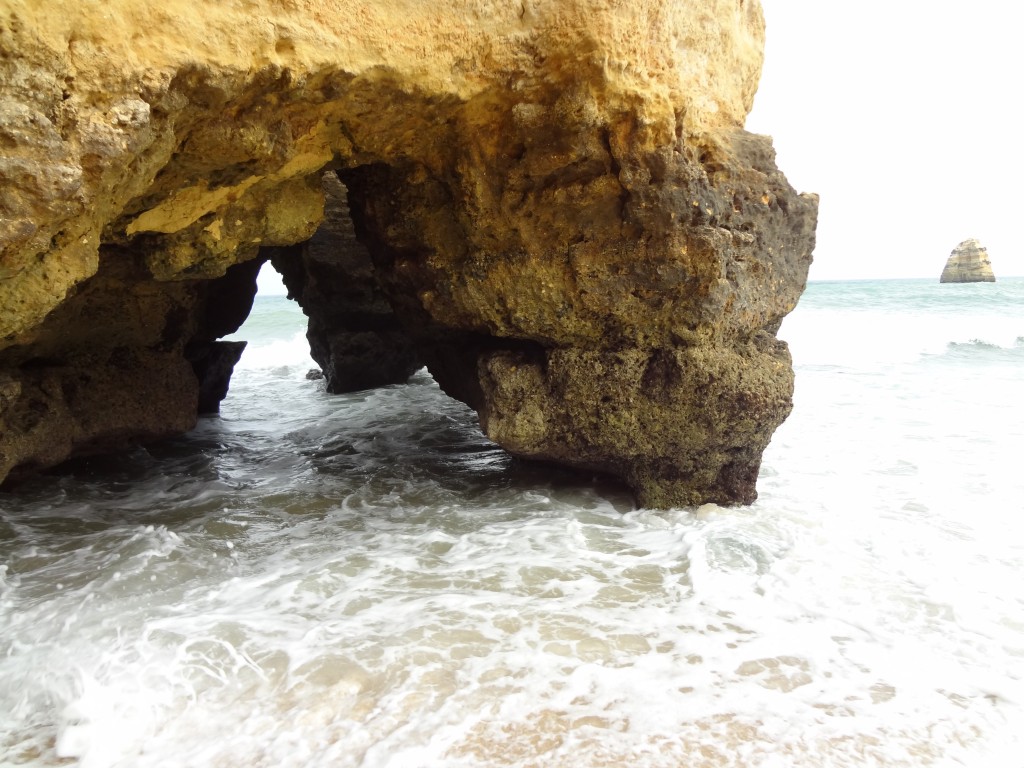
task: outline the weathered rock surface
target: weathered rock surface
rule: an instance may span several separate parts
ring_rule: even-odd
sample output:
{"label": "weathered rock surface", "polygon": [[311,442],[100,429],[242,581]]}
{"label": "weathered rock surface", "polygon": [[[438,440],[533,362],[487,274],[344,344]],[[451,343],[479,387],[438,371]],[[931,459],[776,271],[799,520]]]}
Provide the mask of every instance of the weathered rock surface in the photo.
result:
{"label": "weathered rock surface", "polygon": [[940,277],[940,283],[995,282],[995,277],[987,250],[978,240],[971,238],[960,243],[950,254]]}
{"label": "weathered rock surface", "polygon": [[[287,247],[310,239],[324,214],[323,170],[335,168],[348,189],[356,231],[371,255],[375,285],[356,290],[378,307],[382,295],[443,388],[478,409],[485,432],[516,455],[611,472],[627,479],[644,505],[751,501],[762,450],[790,409],[793,375],[786,347],[774,335],[803,290],[814,241],[816,197],[796,194],[775,166],[769,139],[742,131],[760,73],[764,28],[755,0],[706,0],[702,2],[575,0],[396,2],[375,5],[353,0],[250,0],[205,4],[135,0],[0,0],[0,460],[0,478],[12,469],[49,465],[77,451],[189,429],[198,408],[196,365],[244,307],[264,247]],[[345,294],[324,272],[315,241],[283,260],[303,266],[294,291],[326,297]],[[327,302],[307,301],[320,339],[351,326],[363,309],[339,320]],[[243,299],[223,318],[215,311],[235,292]]]}
{"label": "weathered rock surface", "polygon": [[233,267],[218,280],[163,283],[154,280],[133,255],[113,245],[101,248],[99,272],[77,286],[65,300],[19,342],[0,350],[0,475],[46,468],[71,456],[120,450],[134,443],[179,434],[194,427],[198,412],[213,412],[228,388],[223,368],[232,366],[238,357],[211,366],[212,359],[224,357],[219,337],[237,330],[252,307],[258,261]]}

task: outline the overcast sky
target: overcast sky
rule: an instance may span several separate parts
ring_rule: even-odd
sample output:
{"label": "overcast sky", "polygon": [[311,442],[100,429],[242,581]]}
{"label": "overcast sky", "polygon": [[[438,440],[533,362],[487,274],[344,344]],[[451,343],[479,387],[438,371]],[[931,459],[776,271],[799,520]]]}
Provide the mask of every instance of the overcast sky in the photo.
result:
{"label": "overcast sky", "polygon": [[856,3],[834,3],[821,0],[762,0],[767,24],[766,60],[760,87],[747,129],[773,136],[780,166],[796,189],[821,194],[817,247],[810,279],[938,277],[951,250],[963,239],[976,236],[988,249],[996,275],[1024,275],[1024,153],[1020,117],[1024,71],[1021,37],[1024,9],[1010,0],[861,0]]}

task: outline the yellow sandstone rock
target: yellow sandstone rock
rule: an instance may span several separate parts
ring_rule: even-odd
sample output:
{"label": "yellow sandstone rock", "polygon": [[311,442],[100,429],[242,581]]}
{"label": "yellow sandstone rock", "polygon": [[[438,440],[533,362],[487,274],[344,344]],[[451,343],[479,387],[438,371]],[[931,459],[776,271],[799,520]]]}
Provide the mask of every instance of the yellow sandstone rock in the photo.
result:
{"label": "yellow sandstone rock", "polygon": [[[290,246],[312,237],[323,215],[322,174],[337,172],[347,187],[357,228],[371,256],[379,288],[443,386],[478,409],[487,433],[517,454],[622,474],[646,504],[750,501],[762,449],[789,409],[793,371],[774,332],[803,289],[813,247],[816,199],[795,194],[775,167],[769,140],[741,130],[760,76],[765,26],[756,0],[446,0],[238,0],[213,3],[143,0],[0,0],[0,374],[10,394],[0,399],[0,476],[110,444],[114,436],[148,437],[188,428],[191,363],[245,317],[261,246]],[[130,415],[145,404],[105,396],[145,380],[167,412]],[[92,413],[105,399],[123,409],[115,421]],[[581,371],[598,366],[607,374],[584,383]],[[83,367],[100,365],[104,376],[84,377]]]}
{"label": "yellow sandstone rock", "polygon": [[951,253],[940,276],[940,283],[991,282],[996,281],[987,249],[976,239],[972,238],[960,243]]}

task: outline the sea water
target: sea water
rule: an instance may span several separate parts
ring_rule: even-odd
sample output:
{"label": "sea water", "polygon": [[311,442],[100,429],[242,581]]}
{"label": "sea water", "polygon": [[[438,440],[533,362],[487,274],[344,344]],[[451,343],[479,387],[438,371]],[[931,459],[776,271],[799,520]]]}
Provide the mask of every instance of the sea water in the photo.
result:
{"label": "sea water", "polygon": [[513,460],[481,435],[472,412],[445,397],[424,371],[406,385],[334,397],[312,379],[300,311],[283,297],[260,298],[238,337],[250,339],[221,412],[184,437],[116,456],[73,463],[0,495],[0,766],[105,766],[452,768],[460,767],[949,766],[1021,768],[1024,754],[1024,278],[990,284],[941,285],[933,281],[813,282],[779,334],[791,343],[797,376],[794,410],[765,455],[754,506],[638,511],[623,487]]}

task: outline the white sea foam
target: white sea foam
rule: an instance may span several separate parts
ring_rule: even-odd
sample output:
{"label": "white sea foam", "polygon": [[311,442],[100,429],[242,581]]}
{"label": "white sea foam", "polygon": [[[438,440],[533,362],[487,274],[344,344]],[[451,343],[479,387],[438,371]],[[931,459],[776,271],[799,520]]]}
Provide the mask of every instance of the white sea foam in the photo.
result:
{"label": "white sea foam", "polygon": [[[1017,467],[1024,417],[1012,404],[1024,380],[1024,365],[1011,358],[927,355],[931,329],[865,313],[912,355],[835,357],[826,339],[808,337],[823,356],[810,363],[793,340],[798,369],[796,408],[765,456],[758,503],[749,508],[634,512],[624,490],[517,463],[478,435],[473,414],[444,398],[423,373],[410,385],[343,397],[328,397],[273,345],[292,331],[267,331],[233,384],[221,418],[207,419],[193,435],[97,468],[90,465],[0,496],[0,766],[351,766],[389,768],[485,766],[769,766],[1019,766],[1024,728],[1024,514],[1024,478]],[[821,308],[813,324],[832,341],[850,318]]]}
{"label": "white sea foam", "polygon": [[245,349],[237,366],[237,370],[264,370],[274,375],[285,375],[293,368],[300,368],[302,373],[316,366],[309,353],[309,348],[304,331],[297,331],[290,338],[274,340],[263,344],[253,344]]}

